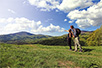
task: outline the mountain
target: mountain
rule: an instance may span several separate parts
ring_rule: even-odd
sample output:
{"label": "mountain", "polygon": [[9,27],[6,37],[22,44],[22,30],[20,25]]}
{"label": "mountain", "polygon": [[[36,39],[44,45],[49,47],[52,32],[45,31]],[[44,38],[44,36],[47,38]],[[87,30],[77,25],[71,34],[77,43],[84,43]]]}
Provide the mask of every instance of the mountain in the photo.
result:
{"label": "mountain", "polygon": [[39,34],[40,35],[33,34],[26,32],[17,32],[19,33],[15,33],[6,35],[0,35],[0,42],[7,43],[15,43],[19,44],[28,43],[32,43],[39,39],[52,37],[47,35],[43,35]]}
{"label": "mountain", "polygon": [[17,32],[19,33],[9,34],[10,35],[14,35],[25,36],[30,35],[28,36],[33,35],[35,35],[27,32]]}
{"label": "mountain", "polygon": [[81,34],[83,34],[87,32],[92,33],[94,31],[87,31],[83,30],[82,29]]}

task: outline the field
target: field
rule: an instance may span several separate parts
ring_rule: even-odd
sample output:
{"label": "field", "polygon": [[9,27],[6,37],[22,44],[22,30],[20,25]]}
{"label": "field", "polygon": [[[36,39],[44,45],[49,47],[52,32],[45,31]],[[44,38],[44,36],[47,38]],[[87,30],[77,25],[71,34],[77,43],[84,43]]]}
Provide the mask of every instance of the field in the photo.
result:
{"label": "field", "polygon": [[[94,67],[98,68],[102,68],[102,46],[83,46],[83,52],[79,52],[69,51],[69,47],[67,46],[51,46],[36,44],[19,45],[9,44],[0,44],[0,68],[40,68],[38,67],[43,68],[41,67],[46,68],[63,68],[61,67],[68,68],[96,68]],[[74,45],[73,48],[74,50]]]}

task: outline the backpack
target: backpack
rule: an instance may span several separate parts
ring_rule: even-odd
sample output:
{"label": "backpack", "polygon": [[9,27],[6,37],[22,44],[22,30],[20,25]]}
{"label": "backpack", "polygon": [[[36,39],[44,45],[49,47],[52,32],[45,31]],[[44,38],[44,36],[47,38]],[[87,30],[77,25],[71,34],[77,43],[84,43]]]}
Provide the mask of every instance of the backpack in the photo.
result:
{"label": "backpack", "polygon": [[78,28],[76,28],[76,34],[78,37],[81,33],[81,30]]}

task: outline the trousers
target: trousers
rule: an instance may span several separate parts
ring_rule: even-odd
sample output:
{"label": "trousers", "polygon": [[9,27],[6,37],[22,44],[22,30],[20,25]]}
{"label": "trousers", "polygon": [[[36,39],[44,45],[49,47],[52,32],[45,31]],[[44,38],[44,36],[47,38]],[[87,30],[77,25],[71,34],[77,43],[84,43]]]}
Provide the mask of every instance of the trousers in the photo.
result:
{"label": "trousers", "polygon": [[79,46],[79,49],[82,50],[82,48],[79,42],[79,37],[75,37],[74,42],[75,47],[75,51],[77,51],[77,46]]}
{"label": "trousers", "polygon": [[68,41],[69,48],[72,49],[71,44],[71,38],[68,38],[67,42]]}

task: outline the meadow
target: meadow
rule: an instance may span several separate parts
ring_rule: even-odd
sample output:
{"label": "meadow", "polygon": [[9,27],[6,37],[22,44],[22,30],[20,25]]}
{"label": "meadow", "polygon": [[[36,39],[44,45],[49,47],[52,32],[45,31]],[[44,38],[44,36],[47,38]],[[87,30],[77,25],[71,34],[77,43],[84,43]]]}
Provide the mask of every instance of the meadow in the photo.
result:
{"label": "meadow", "polygon": [[[102,46],[82,46],[83,50],[83,52],[79,52],[69,51],[69,47],[67,46],[52,46],[37,44],[31,44],[21,45],[9,44],[5,44],[1,43],[0,46],[0,68],[102,68]],[[73,48],[74,50],[74,45]]]}

